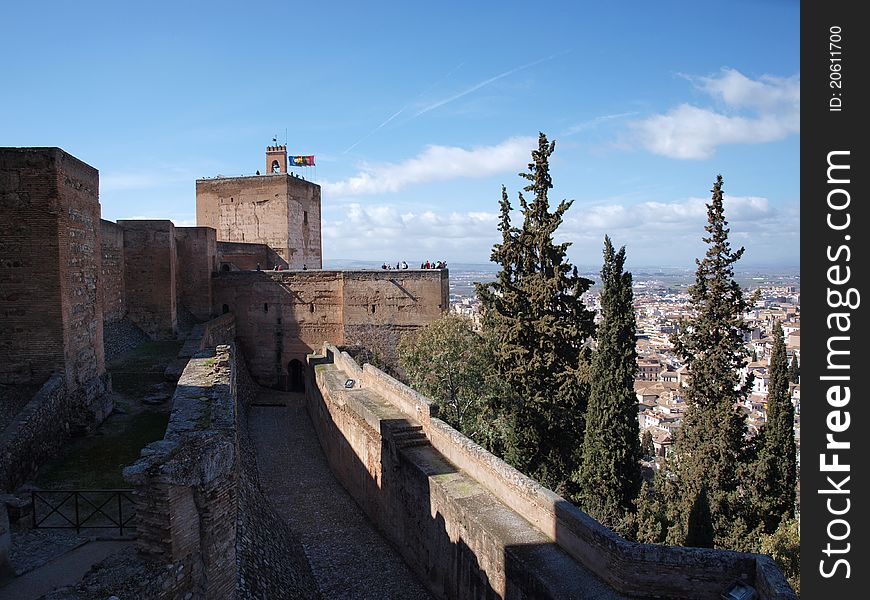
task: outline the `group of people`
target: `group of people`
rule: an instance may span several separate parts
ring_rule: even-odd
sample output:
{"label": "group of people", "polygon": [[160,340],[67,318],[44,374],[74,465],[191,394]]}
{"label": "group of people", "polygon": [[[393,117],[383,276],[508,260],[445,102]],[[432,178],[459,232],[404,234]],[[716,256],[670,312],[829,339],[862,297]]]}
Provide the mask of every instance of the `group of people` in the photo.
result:
{"label": "group of people", "polygon": [[[421,263],[420,269],[446,269],[448,264],[444,261],[427,261]],[[404,260],[396,263],[395,267],[385,261],[380,268],[384,270],[401,269],[408,269],[409,267],[407,262]]]}
{"label": "group of people", "polygon": [[437,261],[437,263],[434,261],[431,262],[427,260],[427,261],[421,264],[421,269],[447,269],[447,263],[444,261]]}
{"label": "group of people", "polygon": [[385,261],[382,265],[381,268],[385,270],[398,269],[408,269],[409,267],[406,261],[397,262],[396,266],[392,268],[391,264],[390,264]]}

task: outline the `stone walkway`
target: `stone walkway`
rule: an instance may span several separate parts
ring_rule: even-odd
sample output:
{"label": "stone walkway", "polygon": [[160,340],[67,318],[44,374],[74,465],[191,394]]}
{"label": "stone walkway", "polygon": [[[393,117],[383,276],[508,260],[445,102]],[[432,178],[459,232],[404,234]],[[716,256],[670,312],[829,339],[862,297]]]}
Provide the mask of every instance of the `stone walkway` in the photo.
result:
{"label": "stone walkway", "polygon": [[256,451],[261,485],[278,513],[287,519],[303,546],[324,599],[427,599],[432,598],[391,545],[383,539],[358,506],[331,473],[305,408],[302,395],[261,390],[256,403],[270,406],[252,406],[249,410],[248,429]]}

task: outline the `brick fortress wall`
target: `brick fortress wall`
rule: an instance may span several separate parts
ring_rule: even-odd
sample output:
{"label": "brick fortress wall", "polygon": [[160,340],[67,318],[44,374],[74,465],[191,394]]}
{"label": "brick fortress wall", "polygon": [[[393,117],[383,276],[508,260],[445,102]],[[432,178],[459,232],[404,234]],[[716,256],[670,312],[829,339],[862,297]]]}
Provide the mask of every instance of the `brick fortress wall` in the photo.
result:
{"label": "brick fortress wall", "polygon": [[177,259],[177,280],[176,291],[178,295],[177,302],[200,320],[210,319],[212,308],[211,275],[217,268],[216,231],[207,227],[176,227],[175,232]]}
{"label": "brick fortress wall", "polygon": [[237,322],[237,336],[252,376],[262,385],[284,387],[290,360],[304,362],[306,355],[320,347],[324,340],[334,344],[353,344],[370,342],[373,338],[388,338],[395,342],[402,333],[420,328],[437,319],[448,307],[448,270],[354,271],[296,271],[282,272],[235,271],[218,273],[214,280],[214,312],[234,312]]}
{"label": "brick fortress wall", "polygon": [[102,289],[103,318],[105,323],[113,323],[122,319],[126,314],[127,310],[125,286],[124,279],[123,228],[111,221],[101,220],[101,272],[100,285]]}
{"label": "brick fortress wall", "polygon": [[217,242],[218,262],[222,270],[255,270],[259,264],[262,270],[269,270],[279,265],[284,269],[290,267],[285,260],[266,244],[227,242]]}
{"label": "brick fortress wall", "polygon": [[57,148],[9,148],[0,150],[0,200],[3,212],[0,228],[1,257],[0,264],[0,332],[0,383],[42,384],[55,371],[63,372],[69,392],[87,387],[104,373],[102,330],[102,304],[97,284],[101,264],[97,170]]}
{"label": "brick fortress wall", "polygon": [[176,293],[176,272],[177,266],[175,228],[172,222],[167,220],[122,220],[117,222],[124,230],[124,278],[128,310],[131,320],[153,339],[173,339],[177,333]]}
{"label": "brick fortress wall", "polygon": [[[0,255],[0,383],[10,387],[11,397],[31,397],[23,407],[5,405],[13,417],[0,434],[0,487],[12,489],[31,476],[42,461],[53,455],[71,431],[81,431],[103,420],[112,411],[108,376],[105,371],[103,340],[103,290],[99,283],[101,275],[101,233],[97,170],[57,148],[0,148]],[[6,399],[5,389],[0,389],[0,403]]]}

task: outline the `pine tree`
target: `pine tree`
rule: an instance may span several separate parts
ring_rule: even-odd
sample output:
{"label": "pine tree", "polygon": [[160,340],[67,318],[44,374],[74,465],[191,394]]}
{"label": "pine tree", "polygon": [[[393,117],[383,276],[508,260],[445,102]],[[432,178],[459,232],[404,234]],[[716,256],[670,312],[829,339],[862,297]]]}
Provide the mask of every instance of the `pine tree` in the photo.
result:
{"label": "pine tree", "polygon": [[604,238],[604,261],[601,273],[601,319],[597,328],[597,349],[593,358],[591,391],[587,413],[581,466],[576,477],[580,490],[580,505],[592,516],[613,529],[632,511],[632,503],[641,485],[640,459],[641,452],[634,379],[636,370],[635,323],[631,273],[624,272],[625,246],[616,253],[609,237]]}
{"label": "pine tree", "polygon": [[593,313],[584,306],[582,296],[593,282],[580,276],[565,256],[569,243],[554,244],[553,237],[572,202],[563,200],[551,213],[548,197],[552,182],[549,172],[549,158],[555,147],[542,132],[527,172],[519,174],[530,182],[523,190],[535,196],[529,203],[520,192],[519,202],[523,220],[521,228],[511,226],[511,207],[506,190],[502,188],[499,229],[503,241],[494,247],[490,260],[502,266],[495,282],[476,286],[484,316],[484,330],[493,342],[499,374],[514,392],[504,408],[509,427],[506,434],[504,458],[521,471],[560,493],[569,493],[571,473],[577,468],[582,442],[588,385],[583,384],[588,377],[588,350],[583,345],[594,332]]}
{"label": "pine tree", "polygon": [[756,508],[759,512],[764,532],[769,534],[775,531],[783,517],[793,517],[796,494],[797,475],[796,462],[796,446],[794,436],[794,409],[789,396],[788,366],[781,324],[776,321],[773,331],[774,343],[771,356],[769,377],[767,422],[761,433],[762,439],[757,461],[756,480],[759,490],[755,498]]}
{"label": "pine tree", "polygon": [[[732,251],[728,239],[729,230],[724,216],[722,177],[717,176],[708,210],[707,236],[702,239],[708,246],[704,260],[697,260],[696,281],[689,289],[693,314],[671,338],[676,352],[688,366],[689,382],[686,392],[687,410],[675,447],[679,503],[674,509],[678,515],[686,515],[694,508],[703,485],[717,545],[728,545],[728,539],[742,517],[738,474],[741,462],[746,419],[735,404],[746,397],[752,386],[751,376],[741,385],[738,371],[747,364],[747,352],[741,338],[748,329],[742,316],[755,300],[745,298],[742,290],[734,278],[734,264],[743,256],[744,248]],[[684,526],[677,522],[670,539]]]}
{"label": "pine tree", "polygon": [[798,384],[800,375],[800,368],[796,352],[793,356],[788,370],[789,380],[791,383]]}

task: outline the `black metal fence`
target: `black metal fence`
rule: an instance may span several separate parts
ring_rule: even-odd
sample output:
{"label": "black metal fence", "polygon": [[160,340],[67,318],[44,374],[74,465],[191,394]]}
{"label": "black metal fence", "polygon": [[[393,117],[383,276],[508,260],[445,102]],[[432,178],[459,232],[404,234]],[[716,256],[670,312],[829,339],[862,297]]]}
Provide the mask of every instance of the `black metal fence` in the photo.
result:
{"label": "black metal fence", "polygon": [[123,537],[125,529],[130,533],[135,529],[133,524],[135,513],[132,489],[116,489],[114,490],[45,490],[32,492],[33,520],[33,527],[43,529],[75,529],[78,534],[83,529],[117,529]]}

